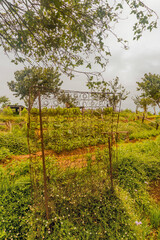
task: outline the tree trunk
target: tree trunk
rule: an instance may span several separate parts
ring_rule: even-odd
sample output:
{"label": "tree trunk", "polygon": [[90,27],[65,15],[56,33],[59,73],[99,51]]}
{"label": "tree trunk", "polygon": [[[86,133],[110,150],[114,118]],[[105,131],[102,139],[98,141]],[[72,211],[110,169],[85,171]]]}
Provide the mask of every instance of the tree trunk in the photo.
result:
{"label": "tree trunk", "polygon": [[42,119],[41,104],[41,100],[40,91],[38,92],[39,106],[39,113],[40,125],[40,129],[41,143],[42,157],[43,171],[44,187],[44,191],[45,203],[45,207],[47,221],[49,218],[48,202],[48,198],[47,183],[46,167],[45,160],[44,147],[43,132]]}

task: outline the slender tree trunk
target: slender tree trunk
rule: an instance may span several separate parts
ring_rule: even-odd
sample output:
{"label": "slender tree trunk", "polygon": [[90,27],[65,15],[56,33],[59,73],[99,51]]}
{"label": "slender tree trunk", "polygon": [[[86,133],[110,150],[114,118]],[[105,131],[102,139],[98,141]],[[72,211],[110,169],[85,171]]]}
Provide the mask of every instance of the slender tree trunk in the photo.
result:
{"label": "slender tree trunk", "polygon": [[28,150],[29,154],[30,166],[30,173],[31,189],[31,198],[33,201],[33,180],[34,182],[33,177],[32,173],[33,175],[32,162],[31,152],[30,141],[30,117],[31,105],[31,101],[30,97],[31,93],[31,89],[29,89],[29,93],[28,106],[28,113],[27,128],[27,138]]}
{"label": "slender tree trunk", "polygon": [[44,187],[45,204],[46,217],[48,221],[49,218],[48,202],[48,198],[47,183],[46,167],[45,161],[44,146],[43,133],[42,118],[41,104],[41,100],[40,91],[38,92],[39,106],[39,113],[40,125],[40,129],[41,143],[42,157],[43,171]]}

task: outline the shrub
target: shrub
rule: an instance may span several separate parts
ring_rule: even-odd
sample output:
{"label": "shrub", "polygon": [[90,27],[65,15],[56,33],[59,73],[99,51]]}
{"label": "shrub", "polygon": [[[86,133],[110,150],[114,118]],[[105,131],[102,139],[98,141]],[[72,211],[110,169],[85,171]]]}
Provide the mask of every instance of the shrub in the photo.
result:
{"label": "shrub", "polygon": [[10,151],[11,153],[16,154],[23,154],[28,153],[28,150],[26,138],[19,136],[14,135],[11,133],[7,134],[4,134],[0,135],[0,148],[4,147]]}
{"label": "shrub", "polygon": [[25,107],[21,112],[22,117],[23,116],[26,116],[28,113],[27,109]]}
{"label": "shrub", "polygon": [[3,110],[3,115],[8,116],[12,116],[13,114],[13,112],[11,108],[9,107],[5,108]]}
{"label": "shrub", "polygon": [[11,154],[10,150],[5,147],[1,147],[0,150],[0,162],[11,156]]}
{"label": "shrub", "polygon": [[107,107],[109,108],[104,108],[103,111],[104,115],[108,115],[112,113],[113,112],[113,108],[111,107]]}

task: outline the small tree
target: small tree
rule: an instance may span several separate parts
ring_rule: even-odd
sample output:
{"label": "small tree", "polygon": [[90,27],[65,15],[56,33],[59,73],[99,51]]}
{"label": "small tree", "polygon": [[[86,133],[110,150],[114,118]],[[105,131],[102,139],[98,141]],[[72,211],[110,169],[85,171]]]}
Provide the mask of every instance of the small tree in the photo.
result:
{"label": "small tree", "polygon": [[150,74],[145,74],[144,77],[143,77],[141,82],[137,82],[138,86],[137,90],[140,91],[142,91],[145,96],[150,98],[151,99],[160,107],[160,75],[153,74],[149,73]]}
{"label": "small tree", "polygon": [[138,112],[138,108],[141,107],[140,102],[140,96],[134,96],[136,97],[132,97],[132,101],[133,99],[135,106],[136,104],[136,114]]}
{"label": "small tree", "polygon": [[13,91],[15,96],[21,98],[19,99],[23,99],[26,105],[27,106],[28,106],[29,100],[29,96],[30,94],[31,107],[32,107],[35,100],[38,96],[38,92],[40,89],[41,95],[43,95],[48,96],[53,93],[58,92],[62,83],[62,81],[60,81],[60,74],[52,68],[33,67],[31,68],[25,68],[24,70],[18,71],[15,72],[15,81],[8,82],[8,85],[11,91]]}
{"label": "small tree", "polygon": [[[93,96],[96,98],[101,98],[99,99],[103,100],[107,99],[109,104],[113,109],[115,111],[117,106],[119,102],[126,99],[129,93],[130,92],[127,92],[125,88],[119,82],[119,78],[117,77],[111,81],[107,82],[103,80],[104,81],[96,81],[98,82],[89,81],[87,85],[93,92]],[[98,91],[98,95],[95,93],[94,92],[94,91]]]}
{"label": "small tree", "polygon": [[148,97],[141,97],[140,100],[140,104],[141,108],[143,108],[145,115],[147,112],[148,106],[152,103],[152,99]]}
{"label": "small tree", "polygon": [[143,108],[145,114],[146,112],[147,114],[147,110],[149,105],[153,104],[153,100],[151,98],[147,97],[146,98],[143,94],[140,96],[135,96],[135,98],[132,98],[136,106],[136,112],[138,109],[138,107]]}
{"label": "small tree", "polygon": [[2,108],[3,108],[8,105],[10,104],[10,102],[9,98],[5,97],[7,96],[4,96],[0,97],[0,104],[2,104]]}
{"label": "small tree", "polygon": [[108,85],[109,87],[109,93],[108,98],[109,104],[113,109],[115,111],[117,106],[120,101],[124,101],[128,96],[129,92],[127,92],[125,88],[120,84],[119,83],[119,79],[117,76],[113,81],[109,81]]}
{"label": "small tree", "polygon": [[31,155],[30,144],[29,140],[30,120],[30,111],[36,98],[38,97],[39,103],[39,118],[40,122],[41,144],[42,156],[43,170],[44,188],[45,204],[46,216],[47,220],[49,219],[48,200],[47,182],[46,167],[44,150],[43,131],[42,117],[41,106],[41,95],[49,96],[51,94],[59,91],[60,86],[62,83],[59,78],[60,74],[52,68],[38,68],[35,67],[31,68],[25,68],[24,70],[15,72],[15,77],[16,81],[7,82],[11,91],[15,92],[15,96],[20,96],[20,99],[24,99],[29,107],[28,110],[28,125],[27,123],[28,128],[27,135],[28,142],[28,146],[30,157]]}
{"label": "small tree", "polygon": [[58,100],[60,103],[64,103],[66,106],[67,107],[76,107],[77,103],[77,101],[75,97],[73,97],[68,93],[63,92],[65,91],[61,91],[58,96]]}

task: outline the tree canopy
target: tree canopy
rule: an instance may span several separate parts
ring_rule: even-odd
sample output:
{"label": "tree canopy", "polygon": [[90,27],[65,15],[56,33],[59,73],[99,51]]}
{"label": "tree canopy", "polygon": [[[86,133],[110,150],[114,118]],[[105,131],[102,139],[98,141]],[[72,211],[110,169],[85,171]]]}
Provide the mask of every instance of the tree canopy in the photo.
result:
{"label": "tree canopy", "polygon": [[[79,71],[79,66],[84,65],[90,70],[92,66],[92,62],[100,64],[103,68],[107,63],[107,59],[110,54],[109,48],[106,43],[106,39],[110,34],[116,37],[118,42],[120,42],[125,45],[125,41],[124,41],[114,33],[113,26],[120,21],[120,17],[127,5],[130,9],[130,13],[135,15],[137,20],[133,28],[134,38],[137,39],[141,37],[143,30],[151,30],[156,27],[157,15],[140,0],[111,1],[105,0],[55,0],[57,1],[49,0],[16,0],[0,0],[0,5],[1,9],[0,14],[0,43],[3,47],[6,53],[14,51],[16,55],[14,62],[22,62],[26,60],[40,62],[58,66],[61,71],[66,73],[71,77],[73,77],[73,70]],[[90,55],[91,57],[93,61],[88,60]]]}
{"label": "tree canopy", "polygon": [[33,104],[38,95],[38,91],[40,91],[42,96],[43,95],[47,96],[53,93],[58,92],[62,83],[59,78],[60,74],[52,68],[33,67],[31,68],[25,68],[24,70],[16,71],[14,75],[15,75],[15,81],[11,80],[13,81],[8,82],[8,85],[11,91],[13,91],[15,96],[20,98],[24,100],[27,105],[28,103],[28,98],[30,93],[31,99]]}
{"label": "tree canopy", "polygon": [[148,97],[151,98],[160,108],[160,75],[156,74],[152,74],[150,73],[148,74],[144,74],[144,77],[143,77],[141,82],[137,82],[138,86],[137,90],[142,91],[141,97],[142,96]]}
{"label": "tree canopy", "polygon": [[2,104],[2,108],[3,108],[9,104],[10,104],[10,102],[9,98],[5,96],[1,96],[0,99],[0,104]]}
{"label": "tree canopy", "polygon": [[139,107],[143,108],[144,112],[147,113],[147,109],[149,105],[153,105],[153,101],[150,97],[136,96],[137,97],[133,98],[133,100],[137,108],[135,109],[138,110],[138,106]]}
{"label": "tree canopy", "polygon": [[[89,81],[87,85],[92,91],[95,98],[99,97],[104,100],[105,99],[109,100],[108,101],[109,106],[111,106],[115,112],[117,106],[120,102],[124,100],[128,97],[129,93],[130,92],[126,91],[125,87],[120,84],[119,82],[119,78],[117,76],[116,78],[110,81],[106,82],[105,80],[97,82],[91,81]],[[98,95],[97,95],[96,91],[97,92],[98,90]],[[95,90],[95,94],[94,92]]]}
{"label": "tree canopy", "polygon": [[113,81],[109,81],[108,85],[109,87],[109,92],[110,94],[108,96],[109,105],[113,107],[113,110],[115,110],[117,105],[119,105],[117,104],[124,100],[128,97],[129,92],[127,92],[125,88],[120,84],[119,83],[119,79],[117,76]]}

